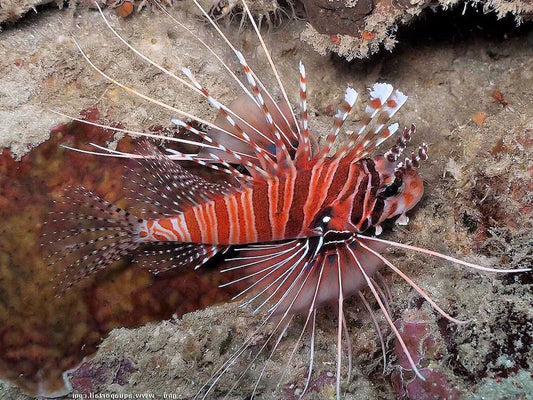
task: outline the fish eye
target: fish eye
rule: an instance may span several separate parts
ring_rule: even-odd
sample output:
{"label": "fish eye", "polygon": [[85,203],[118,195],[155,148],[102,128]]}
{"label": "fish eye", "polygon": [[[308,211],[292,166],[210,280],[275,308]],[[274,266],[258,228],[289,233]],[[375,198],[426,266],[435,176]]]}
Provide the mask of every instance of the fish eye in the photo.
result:
{"label": "fish eye", "polygon": [[399,185],[393,183],[393,184],[388,185],[381,193],[381,197],[382,196],[386,198],[391,197],[397,195],[400,187]]}
{"label": "fish eye", "polygon": [[328,228],[329,223],[332,219],[331,212],[331,208],[328,207],[321,213],[315,217],[314,221],[311,225],[311,227],[321,229],[324,233]]}

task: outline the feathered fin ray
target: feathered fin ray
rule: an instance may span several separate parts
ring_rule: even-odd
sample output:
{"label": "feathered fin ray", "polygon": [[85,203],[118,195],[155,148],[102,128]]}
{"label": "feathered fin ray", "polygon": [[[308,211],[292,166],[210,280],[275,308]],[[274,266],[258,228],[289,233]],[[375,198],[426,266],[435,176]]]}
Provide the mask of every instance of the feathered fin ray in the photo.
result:
{"label": "feathered fin ray", "polygon": [[159,274],[178,267],[184,267],[197,269],[206,263],[217,254],[225,249],[226,247],[206,244],[182,243],[164,241],[162,242],[152,242],[144,244],[136,256],[133,261],[141,267],[147,269],[155,275]]}
{"label": "feathered fin ray", "polygon": [[[338,298],[339,289],[336,275],[324,274],[320,283],[318,281],[319,272],[323,265],[329,265],[332,261],[332,255],[338,250],[343,270],[343,291],[345,296],[356,293],[363,284],[363,279],[359,272],[354,269],[353,262],[349,262],[349,257],[343,245],[337,247],[329,241],[335,234],[331,233],[324,237],[320,236],[303,239],[264,244],[249,245],[238,249],[239,253],[236,257],[225,260],[221,272],[240,270],[241,277],[224,285],[238,285],[244,289],[234,298],[236,299],[247,294],[254,293],[244,304],[255,304],[255,309],[259,310],[265,303],[275,304],[276,314],[282,313],[289,307],[285,300],[294,298],[296,292],[291,292],[290,287],[298,278],[302,280],[306,276],[306,287],[319,287],[316,298],[317,306]],[[302,294],[298,298],[290,307],[291,311],[295,313],[303,310],[307,310],[311,300],[308,296],[312,294],[314,290],[302,290]],[[381,260],[371,257],[364,260],[366,268],[373,271],[383,264]],[[346,236],[352,243],[357,244],[347,233]],[[378,246],[378,251],[386,246]]]}
{"label": "feathered fin ray", "polygon": [[[321,149],[314,149],[312,145],[314,141],[307,122],[307,83],[304,66],[300,63],[300,123],[295,117],[277,70],[246,3],[243,1],[243,7],[252,24],[276,79],[283,98],[277,100],[253,71],[242,53],[234,47],[213,19],[195,2],[208,20],[233,52],[243,69],[249,89],[245,86],[221,59],[216,57],[244,92],[228,107],[217,101],[196,79],[188,68],[181,69],[187,79],[178,76],[144,55],[118,34],[103,15],[104,20],[115,36],[142,59],[199,95],[203,96],[219,113],[218,119],[213,123],[159,101],[123,84],[106,74],[90,61],[80,47],[80,51],[90,65],[103,77],[134,95],[164,108],[177,115],[173,121],[198,136],[201,148],[198,154],[172,154],[173,158],[193,161],[235,176],[242,181],[251,180],[230,165],[241,164],[255,180],[269,179],[299,168],[309,168],[315,163],[321,161],[327,156],[353,107],[358,95],[355,90],[348,88],[343,102],[334,119],[334,126]],[[386,125],[408,97],[388,84],[378,83],[370,90],[370,100],[364,111],[360,125],[352,135],[349,142],[334,156],[352,162],[365,156],[398,130],[398,124]],[[213,53],[213,49],[169,15],[173,20]],[[206,130],[196,129],[179,118],[194,121],[205,126]],[[128,157],[125,153],[119,154],[101,149],[100,154]],[[152,137],[159,136],[146,134]]]}
{"label": "feathered fin ray", "polygon": [[[387,246],[368,241],[347,232],[330,232],[323,237],[317,237],[273,243],[249,245],[235,250],[240,252],[234,257],[226,260],[222,268],[222,272],[240,272],[240,277],[224,284],[239,286],[240,292],[234,298],[247,296],[242,305],[252,306],[255,312],[266,311],[267,316],[258,329],[277,316],[277,322],[267,340],[254,356],[253,363],[267,347],[271,347],[270,359],[276,350],[295,314],[299,313],[306,316],[302,331],[287,361],[289,365],[307,329],[310,329],[309,362],[306,389],[312,376],[316,311],[321,306],[328,303],[338,307],[337,380],[337,392],[339,396],[343,354],[343,349],[346,345],[348,360],[348,375],[352,368],[350,340],[343,308],[344,299],[370,285],[378,303],[383,306],[382,310],[386,315],[386,319],[390,321],[388,306],[383,305],[382,291],[370,277],[385,262],[377,255]],[[240,349],[216,372],[211,381],[204,385],[199,395],[208,398],[210,392],[224,373],[251,344],[247,340]],[[265,371],[263,370],[255,386],[254,394]],[[413,370],[421,377],[416,366],[413,361]],[[404,344],[400,335],[396,332],[399,341]],[[408,359],[412,359],[404,345]],[[244,371],[241,378],[247,373]]]}
{"label": "feathered fin ray", "polygon": [[201,203],[229,194],[239,189],[241,184],[238,180],[232,185],[228,180],[220,183],[212,183],[190,172],[161,152],[151,142],[145,141],[141,145],[141,152],[142,158],[137,159],[138,167],[130,169],[125,178],[127,182],[135,204],[143,206],[142,214],[150,213],[147,218],[166,217],[178,214]]}
{"label": "feathered fin ray", "polygon": [[140,244],[138,233],[143,220],[116,206],[106,201],[94,193],[80,186],[66,189],[63,201],[55,203],[49,219],[44,224],[41,246],[45,249],[48,255],[47,259],[49,266],[61,265],[62,269],[56,274],[55,283],[59,294],[81,281],[89,275],[103,269],[126,256],[132,254],[139,248]]}
{"label": "feathered fin ray", "polygon": [[164,155],[147,141],[141,151],[142,157],[137,159],[142,168],[132,169],[126,173],[125,178],[138,208],[128,211],[116,206],[83,187],[68,188],[64,196],[64,201],[56,203],[49,220],[45,222],[42,246],[47,249],[49,265],[64,265],[55,280],[60,293],[93,273],[104,269],[126,256],[133,256],[138,263],[156,273],[180,266],[199,267],[225,248],[208,244],[146,242],[139,234],[146,219],[161,218],[179,214],[201,202],[209,201],[219,196],[227,195],[240,187],[237,181],[234,186],[226,182],[221,184],[211,183],[187,171]]}

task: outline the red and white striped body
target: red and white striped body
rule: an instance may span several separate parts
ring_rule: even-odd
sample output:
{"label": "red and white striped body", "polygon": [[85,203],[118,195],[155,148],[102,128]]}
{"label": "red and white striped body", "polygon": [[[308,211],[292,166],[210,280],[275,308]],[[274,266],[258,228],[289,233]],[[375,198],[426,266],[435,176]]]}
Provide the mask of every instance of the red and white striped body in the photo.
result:
{"label": "red and white striped body", "polygon": [[298,170],[294,173],[286,173],[272,179],[258,181],[248,188],[196,205],[173,217],[143,221],[139,235],[143,241],[168,241],[220,245],[232,245],[302,238],[321,235],[324,229],[320,230],[318,219],[328,216],[328,229],[358,233],[379,224],[385,219],[404,213],[418,202],[423,192],[422,182],[415,171],[409,190],[394,202],[378,195],[378,191],[390,182],[395,163],[387,164],[381,156],[373,159],[363,159],[349,164],[335,158],[328,158],[308,169]]}

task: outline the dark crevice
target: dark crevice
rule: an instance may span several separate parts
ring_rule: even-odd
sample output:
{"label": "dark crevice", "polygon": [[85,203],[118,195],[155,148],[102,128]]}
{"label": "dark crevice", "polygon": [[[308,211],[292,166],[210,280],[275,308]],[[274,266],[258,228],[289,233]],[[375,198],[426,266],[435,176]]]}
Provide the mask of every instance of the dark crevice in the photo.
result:
{"label": "dark crevice", "polygon": [[[23,29],[27,26],[33,24],[40,18],[41,18],[42,14],[51,10],[61,10],[56,1],[51,1],[45,4],[36,5],[32,8],[28,9],[23,15],[19,16],[13,16],[13,20],[9,20],[0,22],[0,33],[8,31],[15,29]],[[67,7],[68,3],[64,3],[63,8]]]}
{"label": "dark crevice", "polygon": [[405,44],[420,46],[441,43],[455,43],[477,39],[481,39],[500,42],[517,37],[527,37],[528,43],[533,47],[533,21],[525,22],[518,26],[515,17],[509,15],[499,20],[494,12],[484,13],[481,3],[476,6],[469,5],[465,10],[462,4],[447,10],[427,8],[409,24],[404,25],[399,28],[396,35],[400,45]]}
{"label": "dark crevice", "polygon": [[[526,21],[517,26],[516,18],[511,15],[498,19],[494,12],[484,13],[481,5],[475,6],[469,5],[465,10],[462,4],[446,10],[428,7],[419,15],[413,18],[411,22],[404,25],[400,25],[394,35],[398,42],[392,53],[395,55],[418,48],[452,45],[466,42],[475,44],[478,40],[492,43],[496,46],[509,40],[519,39],[524,41],[524,46],[533,46],[533,21]],[[331,52],[331,59],[339,66],[343,66],[348,69],[366,70],[370,73],[377,65],[391,58],[392,52],[382,50],[368,59],[362,60],[357,59],[349,62],[343,57]],[[489,49],[486,54],[492,59],[496,60],[507,56],[504,52]]]}

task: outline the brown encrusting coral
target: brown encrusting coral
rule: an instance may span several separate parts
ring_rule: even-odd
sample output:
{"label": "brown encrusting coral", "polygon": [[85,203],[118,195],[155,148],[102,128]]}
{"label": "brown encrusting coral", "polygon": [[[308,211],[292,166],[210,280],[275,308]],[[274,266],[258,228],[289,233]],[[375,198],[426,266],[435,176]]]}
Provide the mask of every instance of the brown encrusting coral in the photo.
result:
{"label": "brown encrusting coral", "polygon": [[[60,216],[48,213],[56,207],[53,202],[65,202],[64,196],[80,185],[124,206],[129,203],[124,197],[128,192],[123,160],[111,159],[103,163],[97,158],[69,151],[58,145],[63,144],[79,147],[86,147],[89,142],[105,144],[113,133],[76,122],[54,128],[49,140],[31,151],[19,161],[15,161],[7,148],[0,158],[0,267],[2,302],[0,310],[0,376],[33,395],[51,395],[69,392],[62,377],[63,372],[78,365],[84,356],[92,354],[102,338],[115,327],[137,326],[150,321],[165,319],[229,299],[230,294],[217,288],[217,276],[206,271],[176,270],[157,277],[134,265],[126,257],[123,263],[97,280],[65,291],[58,287],[57,273],[63,268],[62,264],[48,265],[47,255],[52,246],[42,234],[47,231],[44,222]],[[119,149],[127,151],[137,148],[128,137],[119,142]],[[89,122],[99,118],[97,109],[90,109],[81,113]],[[65,212],[78,212],[78,206],[67,204],[61,209]]]}

